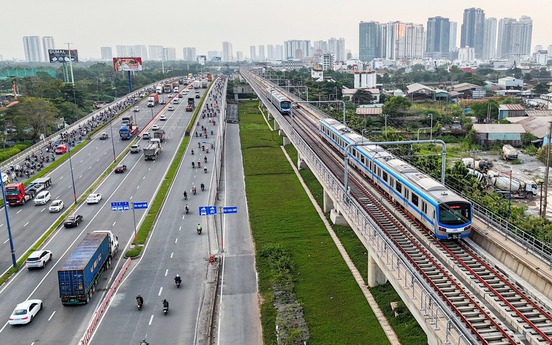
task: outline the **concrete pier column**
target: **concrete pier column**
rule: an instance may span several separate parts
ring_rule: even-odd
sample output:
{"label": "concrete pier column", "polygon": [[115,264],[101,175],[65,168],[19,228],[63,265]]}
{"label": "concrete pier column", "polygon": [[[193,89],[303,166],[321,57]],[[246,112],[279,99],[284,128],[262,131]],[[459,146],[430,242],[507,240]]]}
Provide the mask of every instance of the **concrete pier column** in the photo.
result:
{"label": "concrete pier column", "polygon": [[286,145],[290,145],[291,143],[290,139],[286,136],[284,134],[280,134],[283,136],[283,143],[284,147]]}
{"label": "concrete pier column", "polygon": [[330,197],[328,193],[327,194],[325,189],[324,188],[323,195],[323,202],[322,209],[323,207],[323,212],[326,213],[330,212],[334,207],[334,203],[332,199]]}
{"label": "concrete pier column", "polygon": [[274,121],[274,125],[273,126],[274,130],[280,130],[281,127],[280,126],[278,122],[276,121]]}
{"label": "concrete pier column", "polygon": [[308,169],[308,165],[306,163],[302,158],[300,153],[298,151],[298,159],[297,166],[298,170],[307,169]]}
{"label": "concrete pier column", "polygon": [[378,266],[376,262],[372,257],[370,252],[368,252],[368,281],[367,283],[369,287],[373,287],[379,285],[384,284],[388,281],[387,280],[383,272]]}

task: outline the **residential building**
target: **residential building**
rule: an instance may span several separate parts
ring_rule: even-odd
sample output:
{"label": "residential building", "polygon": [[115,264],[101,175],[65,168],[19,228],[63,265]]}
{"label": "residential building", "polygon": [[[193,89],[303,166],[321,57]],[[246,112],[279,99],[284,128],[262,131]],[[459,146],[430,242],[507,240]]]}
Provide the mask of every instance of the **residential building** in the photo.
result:
{"label": "residential building", "polygon": [[311,46],[309,40],[290,40],[284,42],[284,59],[302,59],[306,57],[312,56],[312,51]]}
{"label": "residential building", "polygon": [[183,49],[183,55],[184,61],[196,61],[197,56],[196,55],[196,48],[192,47],[186,47],[184,48]]}
{"label": "residential building", "polygon": [[160,45],[151,45],[149,46],[148,47],[148,52],[149,60],[160,61],[164,58],[163,51],[164,47]]}
{"label": "residential building", "polygon": [[484,33],[485,37],[484,38],[483,54],[483,58],[488,60],[492,59],[496,57],[497,37],[497,22],[496,18],[485,18]]}
{"label": "residential building", "polygon": [[458,60],[462,62],[472,62],[476,60],[475,49],[472,47],[462,47],[458,49]]}
{"label": "residential building", "polygon": [[268,45],[267,46],[267,58],[269,61],[273,61],[276,60],[275,57],[275,52],[274,45],[270,45],[272,44]]}
{"label": "residential building", "polygon": [[266,61],[265,50],[265,49],[264,45],[259,45],[258,48],[258,60],[261,61]]}
{"label": "residential building", "polygon": [[333,37],[328,40],[327,45],[328,50],[325,52],[330,53],[331,53],[335,56],[335,61],[346,61],[345,48],[345,38],[340,38],[338,39]]}
{"label": "residential building", "polygon": [[546,50],[538,50],[534,55],[534,61],[538,64],[544,66],[548,65],[547,64],[548,58],[548,51]]}
{"label": "residential building", "polygon": [[222,54],[221,55],[220,51],[208,51],[207,54],[207,59],[208,61],[212,61],[220,59]]}
{"label": "residential building", "polygon": [[423,58],[424,36],[424,30],[423,25],[419,24],[407,23],[396,21],[380,25],[380,43],[382,55],[381,58],[386,58],[391,60]]}
{"label": "residential building", "polygon": [[113,54],[112,47],[101,47],[101,59],[104,60],[108,61],[112,61],[113,57]]}
{"label": "residential building", "polygon": [[276,45],[275,48],[275,60],[283,60],[284,58],[284,52],[283,45]]}
{"label": "residential building", "polygon": [[168,47],[164,47],[163,50],[163,60],[168,61],[175,61],[176,59],[176,49],[174,48]]}
{"label": "residential building", "polygon": [[485,14],[483,10],[479,8],[470,8],[464,10],[463,21],[461,28],[461,41],[460,48],[469,47],[474,47],[475,57],[480,60],[483,56],[484,36]]}
{"label": "residential building", "polygon": [[532,19],[526,16],[522,16],[519,21],[511,18],[502,18],[499,23],[498,32],[498,42],[497,53],[500,58],[513,58],[525,56],[529,56],[531,51],[532,27]]}
{"label": "residential building", "polygon": [[379,37],[380,27],[380,23],[372,21],[370,22],[359,22],[359,59],[365,62],[369,62],[377,58],[381,57],[381,50]]}
{"label": "residential building", "polygon": [[354,80],[354,89],[363,89],[370,88],[368,89],[376,88],[376,72],[372,70],[366,70],[360,71],[361,70],[353,72]]}
{"label": "residential building", "polygon": [[427,22],[426,47],[425,54],[427,57],[436,58],[448,58],[450,50],[450,23],[448,18],[438,16],[429,18]]}
{"label": "residential building", "polygon": [[257,61],[256,46],[250,46],[250,57],[251,61]]}
{"label": "residential building", "polygon": [[222,61],[228,62],[229,61],[233,61],[233,53],[232,44],[229,42],[222,42]]}
{"label": "residential building", "polygon": [[333,53],[326,53],[322,55],[322,57],[321,62],[323,71],[324,70],[333,70],[335,59],[335,57]]}
{"label": "residential building", "polygon": [[42,36],[42,41],[44,53],[44,61],[49,61],[49,55],[48,50],[53,49],[55,49],[55,45],[54,38],[51,36],[44,36],[43,38]]}
{"label": "residential building", "polygon": [[43,52],[41,42],[39,36],[23,36],[24,49],[25,59],[28,62],[41,62],[43,58]]}
{"label": "residential building", "polygon": [[449,53],[454,52],[458,50],[457,41],[457,22],[449,21],[450,34],[449,41],[450,46],[449,47]]}
{"label": "residential building", "polygon": [[236,54],[236,61],[239,62],[244,61],[244,53],[241,51],[237,51]]}

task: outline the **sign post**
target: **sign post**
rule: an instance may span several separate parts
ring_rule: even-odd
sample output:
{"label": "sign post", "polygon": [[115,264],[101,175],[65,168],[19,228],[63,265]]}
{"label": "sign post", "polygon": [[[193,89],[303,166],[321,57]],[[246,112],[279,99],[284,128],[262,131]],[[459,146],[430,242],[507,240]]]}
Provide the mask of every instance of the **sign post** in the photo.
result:
{"label": "sign post", "polygon": [[[132,209],[133,213],[134,231],[134,241],[136,241],[137,237],[137,227],[135,217],[135,209],[147,209],[148,207],[148,202],[146,201],[144,202],[133,202]],[[130,203],[127,201],[124,201],[120,202],[111,202],[111,210],[114,211],[125,211],[130,209]]]}

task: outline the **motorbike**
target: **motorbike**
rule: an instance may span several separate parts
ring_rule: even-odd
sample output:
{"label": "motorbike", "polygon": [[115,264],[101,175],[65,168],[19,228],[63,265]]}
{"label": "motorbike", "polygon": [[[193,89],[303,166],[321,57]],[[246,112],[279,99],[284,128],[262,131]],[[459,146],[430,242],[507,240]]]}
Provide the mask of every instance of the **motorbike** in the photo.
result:
{"label": "motorbike", "polygon": [[169,305],[167,301],[165,299],[163,302],[163,311],[164,315],[167,315],[169,309]]}
{"label": "motorbike", "polygon": [[207,163],[207,158],[205,155],[204,159],[204,163]]}
{"label": "motorbike", "polygon": [[200,235],[202,231],[202,227],[200,225],[199,227],[198,225],[197,230],[198,235]]}
{"label": "motorbike", "polygon": [[143,299],[141,297],[137,297],[136,299],[137,305],[137,309],[140,310],[141,310],[141,309],[143,305]]}
{"label": "motorbike", "polygon": [[185,209],[185,213],[188,214],[189,212],[189,208],[186,204]]}
{"label": "motorbike", "polygon": [[196,194],[196,187],[193,187],[192,190],[192,192],[195,196]]}
{"label": "motorbike", "polygon": [[191,153],[191,155],[194,155],[194,150],[192,148]]}
{"label": "motorbike", "polygon": [[204,171],[204,173],[207,173],[207,168],[205,166]]}
{"label": "motorbike", "polygon": [[179,277],[175,277],[175,284],[177,287],[178,288],[180,287],[181,283],[181,278]]}
{"label": "motorbike", "polygon": [[201,186],[201,190],[204,191],[205,186],[204,185],[202,182]]}
{"label": "motorbike", "polygon": [[197,167],[200,168],[201,168],[201,164],[199,160],[197,163]]}
{"label": "motorbike", "polygon": [[195,168],[195,164],[196,163],[192,162],[192,168]]}
{"label": "motorbike", "polygon": [[187,192],[186,191],[183,193],[184,199],[184,200],[188,200]]}

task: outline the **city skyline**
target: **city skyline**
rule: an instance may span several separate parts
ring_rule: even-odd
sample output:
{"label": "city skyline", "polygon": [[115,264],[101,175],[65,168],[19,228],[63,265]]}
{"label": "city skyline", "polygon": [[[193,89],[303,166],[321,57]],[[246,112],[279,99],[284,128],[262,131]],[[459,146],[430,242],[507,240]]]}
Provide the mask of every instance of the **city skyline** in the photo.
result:
{"label": "city skyline", "polygon": [[[147,11],[151,4],[137,0],[133,2],[108,2],[104,0],[87,3],[69,3],[59,0],[47,2],[32,0],[27,3],[14,2],[13,8],[26,14],[28,19],[23,26],[15,16],[8,16],[1,22],[0,27],[11,35],[4,36],[0,44],[0,54],[4,60],[16,59],[21,60],[25,58],[23,36],[50,36],[55,39],[56,49],[66,49],[68,41],[73,49],[77,49],[81,60],[101,58],[101,47],[113,47],[124,45],[157,45],[175,49],[180,59],[184,47],[195,47],[198,55],[207,55],[208,51],[222,51],[222,42],[231,42],[233,52],[241,52],[248,57],[251,46],[283,45],[286,40],[308,40],[312,42],[333,38],[345,38],[345,49],[352,52],[355,57],[359,55],[359,41],[358,22],[377,21],[381,23],[398,21],[426,26],[428,18],[440,16],[462,25],[464,10],[473,7],[482,9],[487,16],[499,19],[529,16],[533,21],[532,50],[535,45],[549,46],[552,40],[547,33],[548,26],[546,14],[552,7],[552,3],[546,3],[536,8],[519,10],[519,6],[495,0],[479,1],[464,1],[460,3],[438,3],[422,0],[415,3],[400,0],[392,4],[378,4],[376,13],[369,3],[358,1],[346,3],[356,11],[337,11],[329,10],[333,5],[328,1],[314,1],[294,2],[294,11],[269,15],[265,7],[249,1],[240,0],[230,3],[196,3],[192,13],[186,4],[170,0],[163,4],[163,11]],[[317,11],[315,16],[312,10],[327,6],[329,11]],[[285,0],[280,2],[281,8],[287,8]],[[240,21],[239,13],[246,13]],[[456,35],[460,38],[460,26]],[[180,13],[188,13],[183,18]],[[193,15],[203,13],[209,15]]]}

